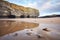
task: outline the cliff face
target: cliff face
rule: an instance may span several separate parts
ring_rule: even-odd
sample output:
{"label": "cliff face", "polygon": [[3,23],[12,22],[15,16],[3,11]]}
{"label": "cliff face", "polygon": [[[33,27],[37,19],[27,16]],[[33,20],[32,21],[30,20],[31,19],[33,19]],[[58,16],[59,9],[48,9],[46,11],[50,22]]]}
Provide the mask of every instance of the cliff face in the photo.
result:
{"label": "cliff face", "polygon": [[7,2],[8,1],[0,1],[0,16],[3,16],[14,15],[17,17],[21,17],[19,16],[24,15],[25,17],[29,16],[30,17],[38,17],[39,13],[40,12],[36,9],[31,8],[27,7],[19,6],[15,4]]}

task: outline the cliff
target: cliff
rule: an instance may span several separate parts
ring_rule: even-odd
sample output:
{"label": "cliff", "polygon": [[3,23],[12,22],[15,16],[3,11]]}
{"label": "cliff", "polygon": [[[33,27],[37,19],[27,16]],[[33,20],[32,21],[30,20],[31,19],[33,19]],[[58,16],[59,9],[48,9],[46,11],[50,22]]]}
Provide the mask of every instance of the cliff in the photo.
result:
{"label": "cliff", "polygon": [[18,5],[5,1],[0,1],[0,16],[6,16],[13,15],[17,17],[19,17],[23,15],[25,17],[29,16],[30,17],[38,17],[39,15],[39,11],[36,9],[31,8]]}

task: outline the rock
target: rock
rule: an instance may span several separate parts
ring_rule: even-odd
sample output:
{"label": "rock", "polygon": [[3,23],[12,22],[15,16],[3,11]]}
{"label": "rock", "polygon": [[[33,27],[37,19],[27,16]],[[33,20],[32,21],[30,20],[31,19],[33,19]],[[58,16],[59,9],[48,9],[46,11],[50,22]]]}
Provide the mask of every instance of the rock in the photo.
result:
{"label": "rock", "polygon": [[18,36],[18,33],[16,33],[12,36]]}
{"label": "rock", "polygon": [[29,36],[31,36],[32,33],[30,32],[25,33]]}
{"label": "rock", "polygon": [[[6,1],[0,1],[0,16],[4,16],[5,18],[5,16],[16,15],[14,16],[19,17],[23,15],[25,16],[23,17],[28,17],[26,18],[33,17],[34,18],[39,16],[39,11],[37,9],[26,7],[20,6]],[[7,17],[7,18],[8,18],[9,17]]]}
{"label": "rock", "polygon": [[44,28],[43,31],[45,31],[49,32],[50,30],[47,29],[49,28]]}
{"label": "rock", "polygon": [[39,35],[37,35],[37,38],[43,38]]}

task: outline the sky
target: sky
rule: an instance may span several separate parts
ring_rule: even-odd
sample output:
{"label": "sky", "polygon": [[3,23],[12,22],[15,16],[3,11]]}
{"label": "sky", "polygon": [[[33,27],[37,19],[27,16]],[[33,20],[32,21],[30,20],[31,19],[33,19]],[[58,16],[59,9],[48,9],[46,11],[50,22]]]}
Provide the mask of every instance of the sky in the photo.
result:
{"label": "sky", "polygon": [[40,15],[38,16],[42,16],[55,14],[60,14],[60,0],[6,0],[12,3],[14,3],[18,5],[22,5],[22,6],[34,8],[39,10]]}

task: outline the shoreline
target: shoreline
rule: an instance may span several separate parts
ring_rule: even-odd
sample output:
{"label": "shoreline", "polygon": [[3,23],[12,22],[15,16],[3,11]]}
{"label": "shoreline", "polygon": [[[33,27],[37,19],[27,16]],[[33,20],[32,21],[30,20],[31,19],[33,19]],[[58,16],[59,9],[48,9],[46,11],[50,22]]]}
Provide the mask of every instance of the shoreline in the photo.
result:
{"label": "shoreline", "polygon": [[56,23],[60,24],[60,17],[56,17],[54,18],[18,18],[8,19],[4,18],[6,19],[0,19],[1,20],[12,20],[15,21],[13,20],[18,21],[22,21],[27,22],[38,23]]}

